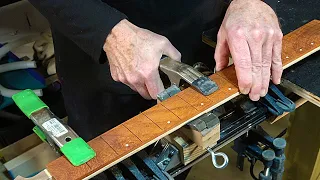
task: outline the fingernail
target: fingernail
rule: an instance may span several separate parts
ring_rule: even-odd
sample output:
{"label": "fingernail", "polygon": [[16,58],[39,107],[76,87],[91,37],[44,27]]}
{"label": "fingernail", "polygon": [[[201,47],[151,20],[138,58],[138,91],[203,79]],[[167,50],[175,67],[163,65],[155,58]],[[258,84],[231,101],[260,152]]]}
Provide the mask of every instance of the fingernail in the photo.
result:
{"label": "fingernail", "polygon": [[275,82],[275,84],[280,84],[281,80],[280,79],[276,79]]}
{"label": "fingernail", "polygon": [[260,97],[260,95],[258,94],[253,94],[251,95],[250,93],[250,99],[253,101],[258,101]]}
{"label": "fingernail", "polygon": [[267,94],[267,93],[266,89],[262,89],[260,93],[260,96],[263,97]]}
{"label": "fingernail", "polygon": [[242,94],[248,94],[250,90],[249,88],[244,88],[240,90]]}

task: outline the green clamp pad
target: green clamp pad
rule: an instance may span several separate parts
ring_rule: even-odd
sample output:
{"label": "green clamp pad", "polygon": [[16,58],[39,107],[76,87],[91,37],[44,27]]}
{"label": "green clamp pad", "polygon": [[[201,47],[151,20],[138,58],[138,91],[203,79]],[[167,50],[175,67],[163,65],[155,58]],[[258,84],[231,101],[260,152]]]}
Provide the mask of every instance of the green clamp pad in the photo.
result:
{"label": "green clamp pad", "polygon": [[90,160],[91,159],[96,156],[96,155],[95,151],[81,138],[79,137],[74,139],[73,139],[65,144],[60,148],[61,151],[66,157],[74,166],[78,166],[83,164]]}
{"label": "green clamp pad", "polygon": [[13,100],[16,104],[27,117],[30,118],[31,114],[43,108],[48,108],[48,107],[33,91],[29,89],[22,91],[13,95],[12,98]]}
{"label": "green clamp pad", "polygon": [[37,126],[36,125],[33,129],[33,130],[43,142],[46,142],[46,137],[42,130]]}

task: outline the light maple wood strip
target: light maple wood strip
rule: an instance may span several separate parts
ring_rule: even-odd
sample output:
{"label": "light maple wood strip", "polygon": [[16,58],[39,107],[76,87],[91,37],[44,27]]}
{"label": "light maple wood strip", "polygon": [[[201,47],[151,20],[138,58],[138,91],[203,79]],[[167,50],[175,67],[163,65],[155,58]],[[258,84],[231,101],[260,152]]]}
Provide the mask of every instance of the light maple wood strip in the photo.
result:
{"label": "light maple wood strip", "polygon": [[88,142],[89,146],[93,148],[96,153],[96,157],[95,157],[86,163],[90,168],[93,171],[98,169],[104,167],[104,165],[110,163],[118,157],[118,154],[103,140],[101,136],[98,136],[98,137]]}
{"label": "light maple wood strip", "polygon": [[[309,101],[303,98],[301,98],[299,99],[296,101],[295,100],[296,108],[298,108],[307,102]],[[285,116],[289,114],[289,112],[284,112],[283,114],[279,116],[274,119],[269,121],[271,125],[272,124],[273,124],[281,119]]]}
{"label": "light maple wood strip", "polygon": [[122,155],[127,153],[133,150],[142,145],[142,141],[129,130],[122,124],[119,125],[101,135],[101,136],[105,142],[106,141],[118,155]]}
{"label": "light maple wood strip", "polygon": [[180,124],[181,123],[181,119],[180,119],[170,111],[167,109],[161,104],[158,104],[143,112],[141,112],[145,115],[162,129],[164,130],[168,130],[173,128]]}
{"label": "light maple wood strip", "polygon": [[144,143],[147,141],[149,141],[155,138],[161,134],[165,132],[161,129],[152,121],[143,114],[140,114],[123,123],[123,125],[127,128]]}
{"label": "light maple wood strip", "polygon": [[320,50],[320,21],[318,20],[314,20],[310,22],[290,33],[285,36],[284,36],[282,44],[283,45],[282,50],[282,60],[284,69],[285,69],[296,63],[317,51]]}
{"label": "light maple wood strip", "polygon": [[63,156],[51,162],[47,165],[47,169],[53,177],[54,179],[59,180],[76,180],[81,179],[87,176],[89,172],[92,172],[90,168],[87,164],[85,164],[78,166],[77,167],[72,165],[66,158],[67,157]]}
{"label": "light maple wood strip", "polygon": [[192,87],[184,90],[179,93],[178,92],[178,96],[189,104],[191,105],[199,111],[203,111],[211,107],[211,106],[215,104],[209,99],[200,93]]}

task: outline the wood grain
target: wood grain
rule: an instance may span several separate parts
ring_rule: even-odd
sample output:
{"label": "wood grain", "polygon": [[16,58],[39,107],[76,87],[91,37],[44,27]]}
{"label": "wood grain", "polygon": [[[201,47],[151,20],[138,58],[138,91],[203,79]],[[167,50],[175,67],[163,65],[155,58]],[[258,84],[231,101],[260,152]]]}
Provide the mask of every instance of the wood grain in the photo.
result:
{"label": "wood grain", "polygon": [[164,130],[168,130],[173,128],[180,124],[181,123],[181,119],[180,119],[170,111],[167,110],[162,104],[158,104],[145,111],[142,113],[145,115],[162,129]]}
{"label": "wood grain", "polygon": [[177,95],[174,96],[160,103],[162,104],[162,105],[172,112],[178,117],[183,120],[186,120],[200,113],[201,112],[197,110],[191,105],[186,102]]}
{"label": "wood grain", "polygon": [[209,98],[214,104],[218,104],[220,102],[221,102],[232,95],[235,97],[235,96],[239,95],[238,87],[234,85],[220,76],[216,74],[214,74],[210,76],[210,80],[211,79],[216,82],[219,87],[219,91],[217,91],[206,97]]}
{"label": "wood grain", "polygon": [[88,141],[89,146],[93,148],[96,153],[96,157],[95,157],[90,161],[87,162],[87,165],[93,170],[104,167],[104,165],[112,162],[118,156],[116,152],[100,137],[102,136],[100,136],[96,138],[89,142]]}
{"label": "wood grain", "polygon": [[101,136],[105,142],[106,141],[118,155],[121,155],[131,151],[142,145],[142,141],[135,135],[130,131],[123,125],[122,124],[112,129],[101,135]]}
{"label": "wood grain", "polygon": [[92,172],[92,169],[86,164],[81,165],[76,167],[71,164],[66,158],[67,157],[63,156],[51,162],[47,165],[47,169],[54,178],[54,179],[59,180],[74,180],[81,179],[87,176],[88,174],[88,172]]}
{"label": "wood grain", "polygon": [[[151,144],[177,130],[187,123],[193,120],[203,114],[225,103],[240,94],[237,87],[235,72],[231,67],[209,77],[218,84],[219,89],[211,95],[205,97],[195,93],[190,87],[183,91],[146,111],[142,112],[143,118],[139,117],[136,122],[133,118],[122,124],[104,133],[101,137],[118,155],[114,160],[107,161],[102,168],[91,169],[87,164],[78,167],[74,167],[63,157],[59,158],[48,165],[48,170],[54,178],[58,180],[73,179],[87,179],[91,178],[132,155]],[[319,26],[319,21],[314,21],[287,35],[283,40],[284,55],[291,56],[284,61],[284,68],[286,68],[320,49]],[[150,134],[154,138],[143,137],[150,135],[143,131],[144,127],[146,131],[156,130]],[[166,117],[170,118],[173,126],[165,125]],[[201,109],[201,101],[205,101],[205,103],[211,105]],[[311,39],[314,43],[311,47],[307,45]],[[296,49],[303,47],[302,51]],[[101,167],[99,166],[90,165],[93,167]],[[89,142],[93,144],[96,142]],[[208,98],[210,102],[206,100]],[[198,105],[200,101],[200,107]],[[91,141],[97,141],[96,139]]]}
{"label": "wood grain", "polygon": [[163,130],[159,128],[156,124],[149,119],[143,114],[140,114],[123,123],[123,125],[127,128],[143,142],[149,141],[155,138],[164,132],[163,131]]}
{"label": "wood grain", "polygon": [[232,65],[224,69],[222,70],[224,71],[220,71],[216,73],[218,75],[222,77],[231,83],[235,86],[238,87],[238,82],[236,74],[235,67],[236,66]]}
{"label": "wood grain", "polygon": [[165,137],[168,141],[175,145],[179,150],[180,154],[182,162],[185,165],[189,164],[191,162],[201,155],[205,153],[207,150],[204,149],[193,142],[184,134],[179,130],[176,131]]}
{"label": "wood grain", "polygon": [[320,21],[318,20],[314,20],[310,22],[290,33],[285,36],[284,36],[282,44],[282,60],[284,69],[285,69],[312,54],[320,49]]}
{"label": "wood grain", "polygon": [[211,100],[204,96],[192,87],[184,90],[180,93],[178,93],[178,96],[189,104],[191,105],[199,111],[203,111],[207,109],[213,105],[214,105],[214,103],[210,101]]}

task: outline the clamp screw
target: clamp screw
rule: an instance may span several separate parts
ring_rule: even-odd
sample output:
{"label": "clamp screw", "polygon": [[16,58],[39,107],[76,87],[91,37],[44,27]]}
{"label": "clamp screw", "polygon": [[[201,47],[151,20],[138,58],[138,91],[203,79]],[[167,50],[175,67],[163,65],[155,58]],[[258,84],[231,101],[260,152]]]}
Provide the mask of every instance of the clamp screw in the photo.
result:
{"label": "clamp screw", "polygon": [[275,154],[274,151],[270,150],[266,150],[262,152],[262,156],[265,161],[271,161],[275,158]]}
{"label": "clamp screw", "polygon": [[285,139],[281,138],[276,138],[275,140],[274,138],[273,144],[275,148],[280,149],[284,149],[286,147],[286,143]]}

